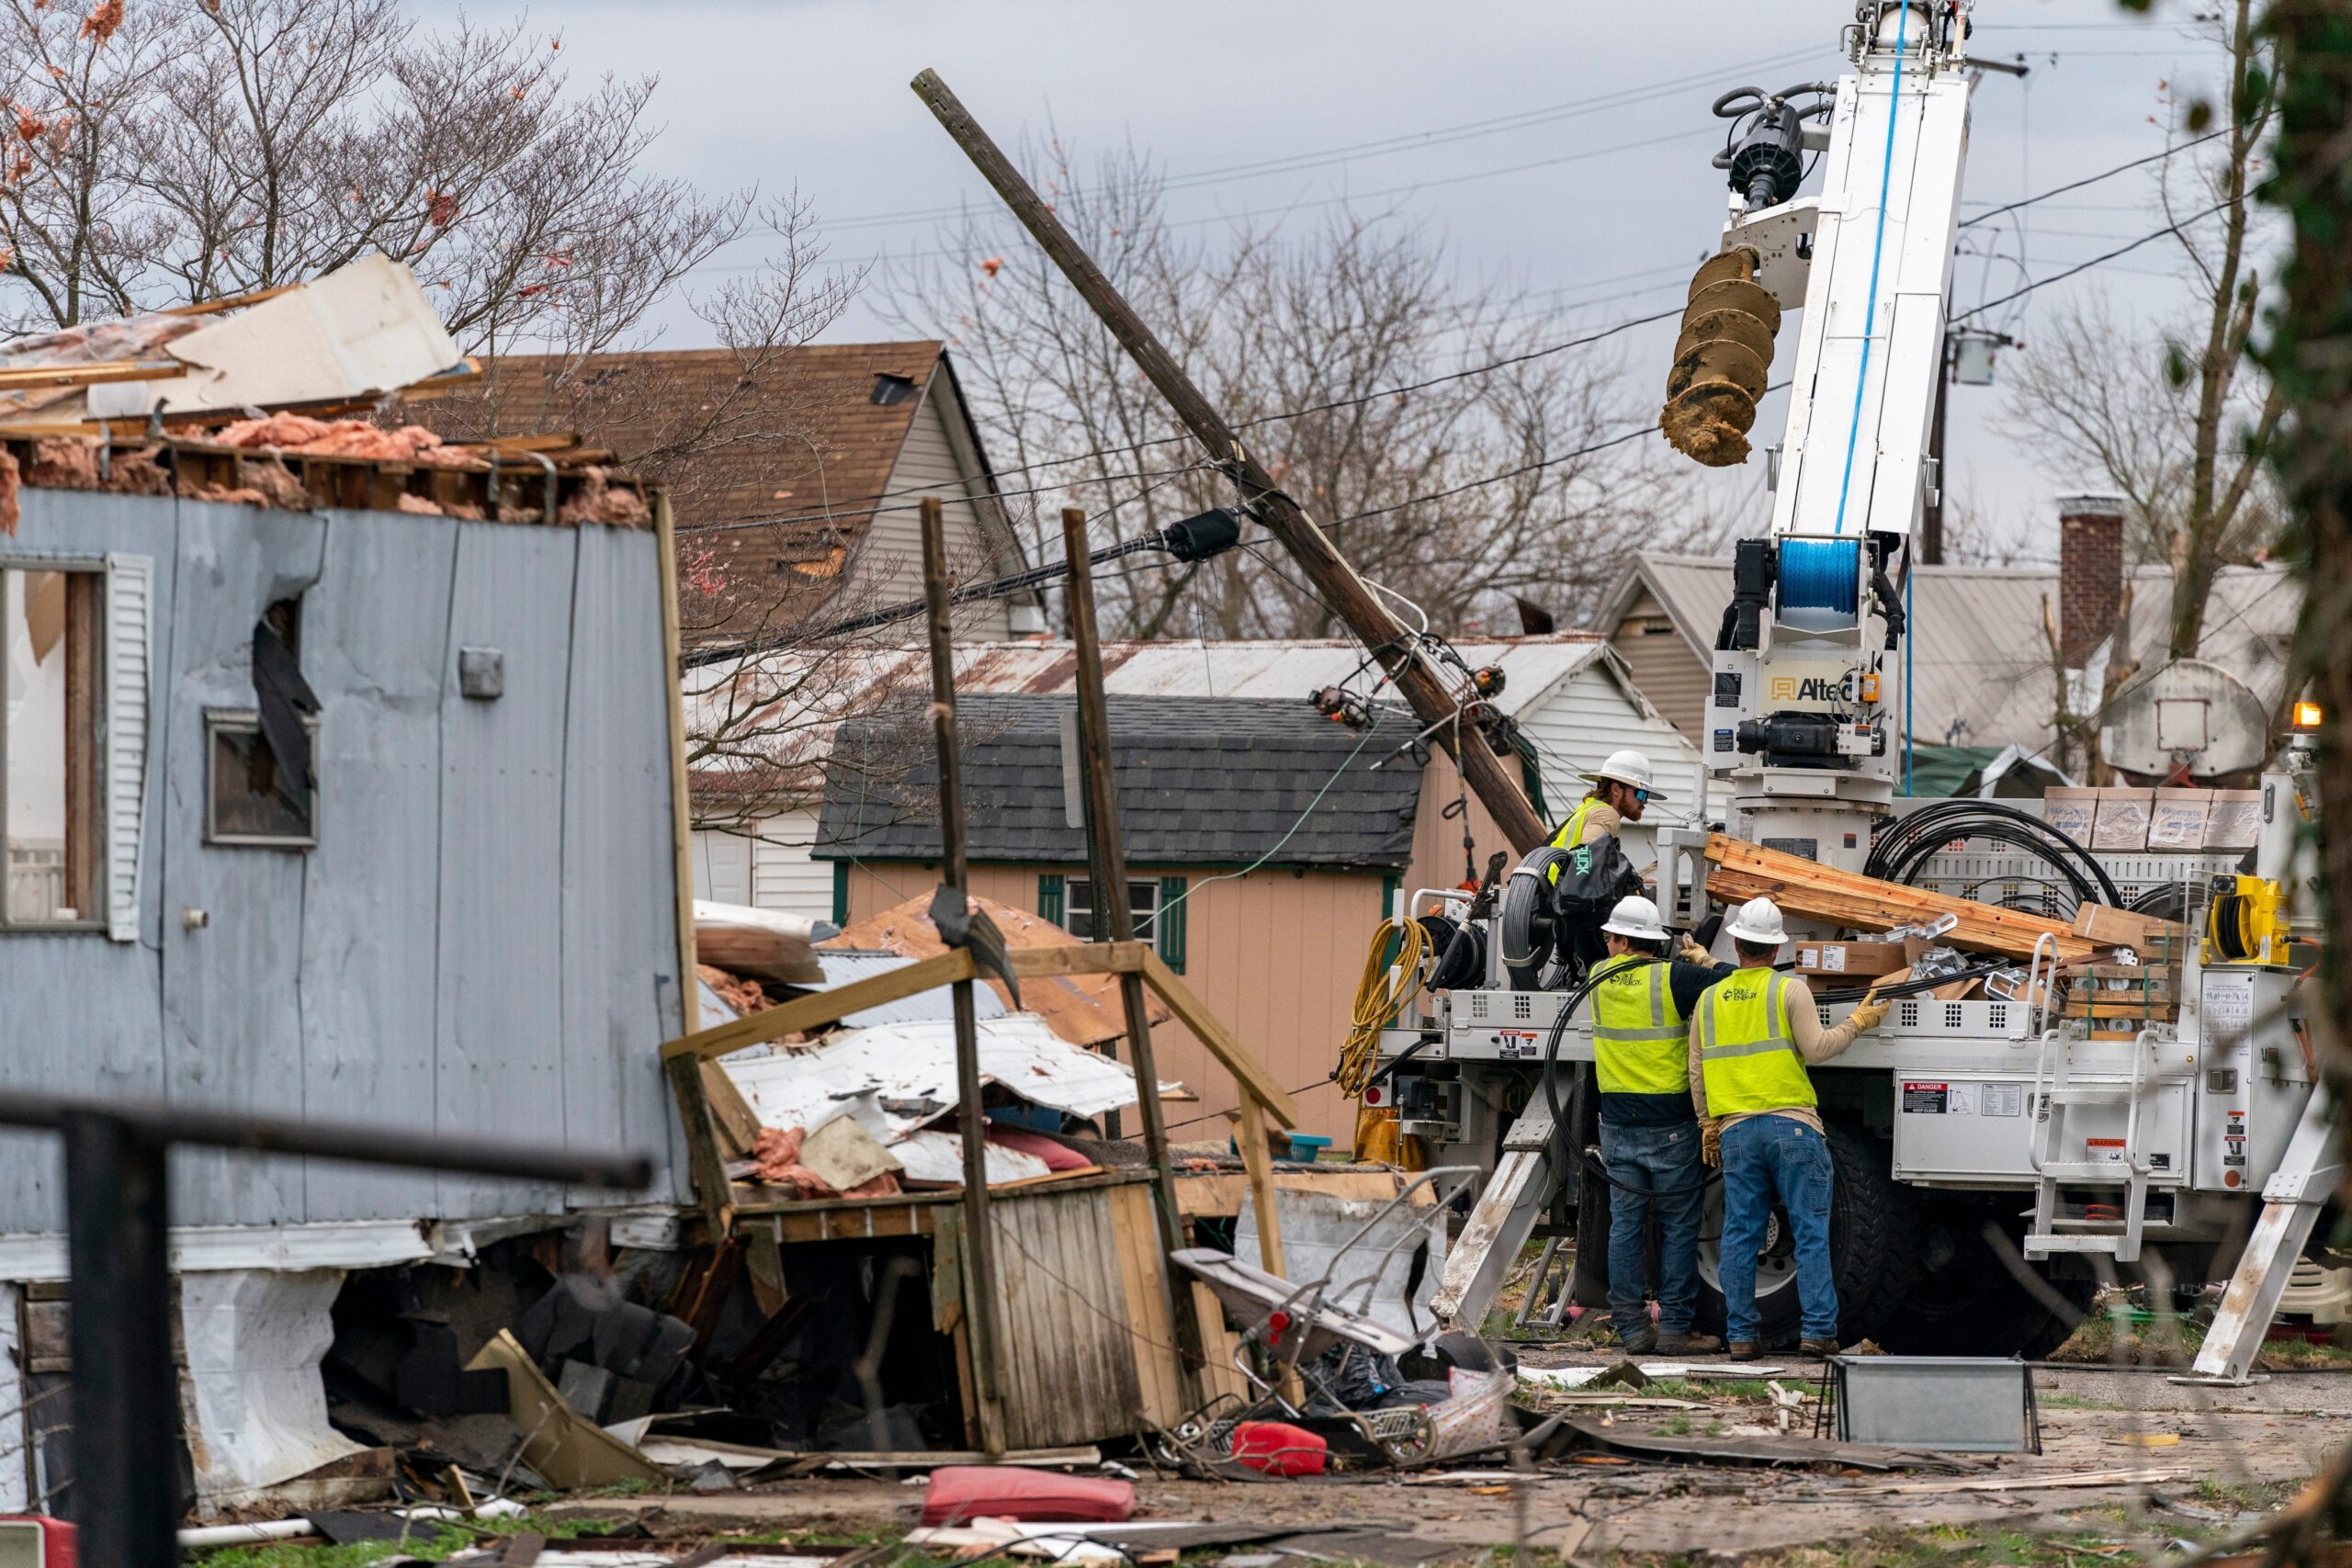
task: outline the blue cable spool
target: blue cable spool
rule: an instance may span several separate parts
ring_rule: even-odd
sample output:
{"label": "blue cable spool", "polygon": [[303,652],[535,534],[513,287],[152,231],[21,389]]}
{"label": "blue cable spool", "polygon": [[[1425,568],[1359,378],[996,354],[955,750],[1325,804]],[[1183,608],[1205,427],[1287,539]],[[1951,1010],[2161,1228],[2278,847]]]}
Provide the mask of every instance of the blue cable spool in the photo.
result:
{"label": "blue cable spool", "polygon": [[1786,539],[1779,545],[1778,605],[1781,612],[1813,610],[1828,612],[1849,619],[1858,615],[1860,541],[1857,540]]}

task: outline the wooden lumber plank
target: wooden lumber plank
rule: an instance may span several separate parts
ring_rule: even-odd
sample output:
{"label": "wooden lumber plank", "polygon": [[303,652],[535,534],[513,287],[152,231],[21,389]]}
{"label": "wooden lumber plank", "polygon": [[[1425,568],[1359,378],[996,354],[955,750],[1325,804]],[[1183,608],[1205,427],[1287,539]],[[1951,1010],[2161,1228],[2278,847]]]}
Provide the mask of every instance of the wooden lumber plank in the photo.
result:
{"label": "wooden lumber plank", "polygon": [[187,375],[189,366],[175,360],[128,360],[65,365],[41,365],[0,367],[0,390],[94,385],[125,381],[176,378]]}
{"label": "wooden lumber plank", "polygon": [[1145,979],[1182,1022],[1194,1033],[1242,1087],[1245,1108],[1253,1097],[1283,1129],[1296,1128],[1300,1116],[1295,1102],[1256,1059],[1159,956],[1146,947],[1143,955]]}
{"label": "wooden lumber plank", "polygon": [[2030,958],[2040,937],[2053,936],[2061,961],[2087,961],[2099,945],[2075,934],[2066,923],[1833,868],[1799,857],[1718,834],[1711,836],[1704,854],[1713,864],[1708,876],[1708,893],[1719,901],[1770,897],[1787,913],[1861,930],[1884,931],[1951,913],[1959,922],[1943,939],[1957,947],[2023,959]]}
{"label": "wooden lumber plank", "polygon": [[965,949],[950,949],[928,958],[842,987],[803,997],[755,1014],[668,1042],[661,1050],[664,1058],[689,1056],[707,1059],[835,1022],[848,1014],[878,1006],[975,976],[974,961]]}
{"label": "wooden lumber plank", "polygon": [[705,1098],[724,1156],[730,1159],[745,1157],[753,1151],[761,1123],[723,1066],[706,1058],[697,1064]]}

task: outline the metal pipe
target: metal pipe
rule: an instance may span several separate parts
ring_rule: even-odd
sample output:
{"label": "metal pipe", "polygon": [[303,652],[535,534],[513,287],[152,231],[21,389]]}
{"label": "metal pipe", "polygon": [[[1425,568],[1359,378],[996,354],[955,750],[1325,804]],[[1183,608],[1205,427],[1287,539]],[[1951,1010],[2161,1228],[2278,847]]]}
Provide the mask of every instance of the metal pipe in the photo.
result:
{"label": "metal pipe", "polygon": [[151,1103],[118,1103],[11,1089],[0,1090],[0,1125],[65,1130],[79,1119],[96,1116],[118,1122],[137,1136],[158,1144],[188,1144],[254,1153],[305,1156],[413,1169],[450,1171],[541,1183],[576,1184],[625,1190],[640,1190],[650,1183],[651,1162],[644,1156],[621,1156],[582,1150],[513,1147],[505,1144],[343,1123],[300,1122]]}

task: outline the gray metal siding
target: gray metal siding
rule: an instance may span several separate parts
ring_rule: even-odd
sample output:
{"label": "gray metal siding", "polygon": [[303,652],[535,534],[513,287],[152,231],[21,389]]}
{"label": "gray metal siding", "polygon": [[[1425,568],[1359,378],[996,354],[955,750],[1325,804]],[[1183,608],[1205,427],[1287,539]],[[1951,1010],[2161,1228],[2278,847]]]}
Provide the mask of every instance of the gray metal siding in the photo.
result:
{"label": "gray metal siding", "polygon": [[[671,836],[668,718],[655,536],[650,531],[540,528],[371,513],[288,513],[205,503],[27,490],[19,536],[0,541],[0,563],[126,551],[155,559],[152,710],[138,942],[89,934],[0,933],[0,1083],[85,1093],[654,1154],[658,1197],[684,1196],[684,1164],[656,1054],[681,1021]],[[309,852],[205,844],[204,708],[251,708],[250,629],[270,600],[304,592],[302,669],[320,699],[318,846]],[[175,1156],[175,1223],[212,1224],[480,1217],[560,1209],[562,1193],[322,1163],[186,1153]],[[0,1135],[0,1235],[57,1230],[62,1212],[53,1139]],[[471,703],[456,687],[457,648],[475,644],[506,651],[505,696]],[[204,909],[210,923],[184,930],[187,908]]]}

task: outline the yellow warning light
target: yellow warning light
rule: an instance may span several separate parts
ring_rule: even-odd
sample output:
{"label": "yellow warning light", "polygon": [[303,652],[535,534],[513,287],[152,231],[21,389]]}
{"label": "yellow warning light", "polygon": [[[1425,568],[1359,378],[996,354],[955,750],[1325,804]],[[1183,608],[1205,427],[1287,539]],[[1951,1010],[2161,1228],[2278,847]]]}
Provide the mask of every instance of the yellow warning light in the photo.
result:
{"label": "yellow warning light", "polygon": [[2292,727],[2301,729],[2308,729],[2319,728],[2323,721],[2323,709],[2319,703],[2305,700],[2296,702],[2293,705]]}

